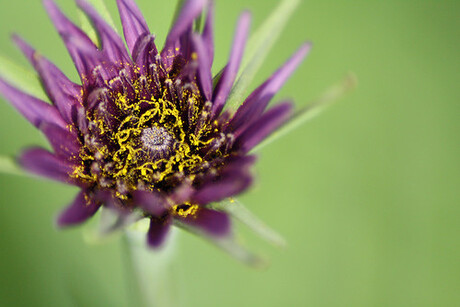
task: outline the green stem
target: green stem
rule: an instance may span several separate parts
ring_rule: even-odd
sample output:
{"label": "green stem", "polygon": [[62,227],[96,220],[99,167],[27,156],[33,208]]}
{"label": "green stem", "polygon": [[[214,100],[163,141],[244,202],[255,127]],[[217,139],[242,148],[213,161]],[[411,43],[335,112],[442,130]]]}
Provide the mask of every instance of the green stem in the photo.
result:
{"label": "green stem", "polygon": [[176,248],[175,240],[177,233],[173,232],[164,247],[158,250],[152,250],[147,247],[145,241],[145,233],[134,230],[126,230],[124,235],[123,246],[126,252],[127,269],[128,277],[128,288],[132,305],[133,306],[160,307],[177,306],[177,300],[179,296],[177,294],[179,281],[174,279],[174,271],[171,264],[174,258]]}

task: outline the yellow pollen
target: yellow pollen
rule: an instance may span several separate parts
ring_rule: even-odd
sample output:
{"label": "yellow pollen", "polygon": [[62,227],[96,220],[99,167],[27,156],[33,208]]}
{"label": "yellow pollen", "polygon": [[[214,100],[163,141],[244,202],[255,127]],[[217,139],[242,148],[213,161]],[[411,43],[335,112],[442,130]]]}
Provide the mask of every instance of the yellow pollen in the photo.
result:
{"label": "yellow pollen", "polygon": [[195,204],[196,205],[193,205],[189,203],[187,203],[180,205],[176,205],[172,207],[173,214],[182,217],[194,216],[198,210],[199,208],[199,206]]}
{"label": "yellow pollen", "polygon": [[[192,181],[204,160],[200,153],[214,140],[209,136],[214,132],[217,122],[201,122],[197,132],[191,132],[189,126],[196,126],[202,115],[203,98],[188,90],[184,90],[181,97],[176,97],[180,101],[187,101],[186,106],[191,109],[185,118],[183,106],[176,102],[172,102],[168,87],[162,88],[160,93],[156,93],[155,97],[143,92],[140,80],[132,80],[134,93],[130,95],[108,91],[107,94],[120,112],[112,112],[102,109],[87,110],[86,115],[89,125],[90,134],[85,135],[85,143],[79,154],[82,163],[74,169],[72,177],[91,183],[99,184],[107,188],[116,188],[115,182],[123,182],[127,191],[134,191],[144,184],[148,190],[161,189],[163,183],[176,174],[186,175]],[[183,217],[195,214],[198,209],[197,205],[183,204],[172,207],[173,213]],[[143,139],[143,132],[149,130],[164,133],[163,138],[153,139]],[[158,150],[164,150],[164,154],[155,157],[149,150],[157,150],[156,146],[163,146]],[[100,167],[94,172],[89,168],[96,161]],[[123,200],[127,198],[126,194],[116,192],[117,197]],[[102,137],[102,142],[91,136],[91,132]],[[145,84],[150,84],[154,81],[148,77],[144,77]],[[197,54],[193,53],[192,57],[197,58]],[[166,143],[166,136],[170,137]]]}

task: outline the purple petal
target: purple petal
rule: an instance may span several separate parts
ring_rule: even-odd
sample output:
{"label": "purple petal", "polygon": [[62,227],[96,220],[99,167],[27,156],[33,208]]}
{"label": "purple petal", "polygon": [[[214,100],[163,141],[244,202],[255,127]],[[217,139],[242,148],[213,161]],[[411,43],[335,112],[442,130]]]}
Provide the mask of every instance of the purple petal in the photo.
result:
{"label": "purple petal", "polygon": [[81,61],[80,69],[85,73],[80,76],[84,84],[92,82],[96,82],[99,87],[103,87],[106,85],[106,81],[110,81],[114,78],[119,76],[119,69],[111,62],[106,60],[105,54],[98,49],[90,48],[83,42],[79,38],[70,36],[66,39],[68,39],[69,44],[75,47],[75,54]]}
{"label": "purple petal", "polygon": [[245,171],[249,169],[255,162],[257,158],[255,155],[245,155],[243,156],[231,157],[226,160],[225,162],[226,164],[221,171],[223,174],[237,170],[241,171]]}
{"label": "purple petal", "polygon": [[231,228],[231,222],[229,217],[226,213],[205,208],[199,208],[196,214],[188,216],[184,218],[178,217],[177,218],[186,223],[192,226],[203,230],[206,234],[219,237],[229,235]]}
{"label": "purple petal", "polygon": [[252,182],[252,178],[247,171],[247,168],[243,168],[240,166],[223,173],[218,179],[204,183],[196,192],[192,197],[193,202],[204,205],[213,202],[217,202],[226,198],[239,194],[248,188]]}
{"label": "purple petal", "polygon": [[155,63],[155,58],[158,53],[154,40],[156,38],[152,35],[148,34],[142,34],[136,43],[134,48],[132,52],[133,60],[140,69],[140,73],[145,76],[149,70],[150,64]]}
{"label": "purple petal", "polygon": [[243,54],[250,26],[251,16],[249,12],[244,12],[240,17],[235,34],[232,48],[227,66],[224,70],[214,93],[213,102],[213,114],[216,115],[220,113],[227,99],[237,75]]}
{"label": "purple petal", "polygon": [[180,73],[177,75],[176,80],[181,80],[184,84],[189,83],[193,83],[196,77],[197,77],[198,63],[194,61],[190,61],[184,65],[181,69]]}
{"label": "purple petal", "polygon": [[70,124],[72,121],[71,113],[72,105],[80,103],[81,97],[81,86],[78,85],[70,81],[55,65],[45,58],[40,55],[28,44],[24,40],[15,34],[13,40],[26,56],[37,71],[42,81],[48,96],[58,109],[66,122]]}
{"label": "purple petal", "polygon": [[136,205],[140,207],[146,211],[150,214],[156,217],[160,217],[167,212],[167,207],[166,209],[167,204],[165,199],[158,193],[138,190],[133,193],[133,200]]}
{"label": "purple petal", "polygon": [[169,216],[163,219],[151,218],[150,223],[150,225],[147,236],[147,241],[148,245],[152,248],[159,248],[164,242],[167,237],[171,224],[171,219]]}
{"label": "purple petal", "polygon": [[[95,44],[91,40],[83,31],[74,24],[63,14],[52,0],[44,0],[43,3],[50,17],[63,40],[71,56],[78,71],[81,76],[87,75],[91,72],[86,70],[85,59],[80,56],[79,49],[80,47],[84,47],[90,49],[96,50],[97,48]],[[73,37],[77,39],[70,40],[70,37]],[[79,45],[75,45],[75,42],[79,42]]]}
{"label": "purple petal", "polygon": [[68,161],[58,157],[46,150],[41,148],[33,148],[26,150],[20,155],[19,160],[20,165],[29,172],[61,182],[71,183],[73,181],[70,177],[74,170],[75,166]]}
{"label": "purple petal", "polygon": [[150,33],[149,29],[141,12],[133,0],[117,0],[118,9],[120,14],[125,40],[132,55],[133,53],[136,42],[141,35],[146,33]]}
{"label": "purple petal", "polygon": [[169,197],[173,203],[177,204],[181,204],[188,201],[195,191],[192,186],[192,184],[190,180],[185,180],[175,189],[173,194],[169,195]]}
{"label": "purple petal", "polygon": [[30,122],[37,127],[44,122],[53,123],[64,128],[66,126],[66,122],[62,118],[57,109],[53,106],[43,101],[22,92],[0,79],[0,93]]}
{"label": "purple petal", "polygon": [[205,25],[203,31],[202,37],[205,45],[208,52],[209,62],[212,65],[214,57],[214,32],[213,27],[214,29],[214,2],[215,1],[211,0],[208,5],[207,16]]}
{"label": "purple petal", "polygon": [[174,45],[185,32],[190,28],[193,23],[194,19],[196,19],[202,11],[207,0],[188,0],[183,6],[179,15],[168,35],[165,44],[165,49],[167,49]]}
{"label": "purple petal", "polygon": [[197,55],[198,65],[198,72],[199,84],[201,87],[203,93],[207,100],[210,101],[212,93],[212,84],[211,65],[205,45],[201,36],[195,34],[193,37],[193,42],[195,51]]}
{"label": "purple petal", "polygon": [[284,123],[291,117],[293,108],[292,104],[290,102],[286,102],[275,106],[263,114],[260,118],[256,120],[249,126],[245,129],[239,137],[237,137],[236,143],[239,148],[244,152],[248,152]]}
{"label": "purple petal", "polygon": [[173,26],[168,35],[163,49],[161,53],[162,62],[168,72],[171,68],[174,60],[178,54],[182,54],[186,58],[188,58],[190,54],[190,40],[192,32],[193,21],[197,18],[202,11],[207,0],[187,0],[183,6]]}
{"label": "purple petal", "polygon": [[238,109],[230,123],[231,130],[235,130],[240,127],[250,123],[261,115],[272,98],[276,94],[302,61],[311,49],[311,43],[305,43],[284,65],[280,68],[266,81],[253,92]]}
{"label": "purple petal", "polygon": [[102,49],[113,62],[131,63],[131,61],[127,52],[124,44],[121,38],[107,22],[96,12],[92,6],[88,4],[85,0],[76,0],[77,4],[88,16],[92,21],[101,39]]}
{"label": "purple petal", "polygon": [[67,123],[72,123],[72,107],[75,105],[81,105],[82,94],[82,90],[81,86],[77,85],[72,82],[60,71],[56,67],[41,56],[36,56],[36,68],[42,80],[47,93],[51,100],[56,106]]}
{"label": "purple petal", "polygon": [[66,227],[75,225],[80,224],[84,222],[89,218],[93,216],[97,211],[100,208],[101,204],[92,198],[88,197],[85,191],[81,191],[77,196],[71,205],[69,206],[60,213],[57,219],[57,223],[58,227]]}
{"label": "purple petal", "polygon": [[46,136],[54,150],[57,156],[66,159],[74,159],[78,157],[79,152],[81,145],[76,134],[68,130],[53,124],[44,123],[40,127],[40,128]]}
{"label": "purple petal", "polygon": [[19,36],[17,34],[13,34],[11,37],[11,38],[13,41],[20,49],[28,60],[33,64],[34,60],[34,55],[36,54],[36,50],[32,47]]}

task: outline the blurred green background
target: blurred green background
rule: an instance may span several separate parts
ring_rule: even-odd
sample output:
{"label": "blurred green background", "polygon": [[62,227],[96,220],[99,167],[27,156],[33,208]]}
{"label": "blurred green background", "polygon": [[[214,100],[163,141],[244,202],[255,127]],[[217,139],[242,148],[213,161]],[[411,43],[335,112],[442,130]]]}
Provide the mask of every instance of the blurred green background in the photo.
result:
{"label": "blurred green background", "polygon": [[[279,250],[262,243],[241,226],[240,231],[249,246],[266,254],[271,260],[270,268],[261,271],[244,266],[200,238],[181,232],[173,265],[176,269],[176,279],[181,289],[181,306],[460,306],[459,255],[460,94],[458,85],[460,68],[459,54],[460,2],[455,0],[320,1],[312,0],[302,2],[253,85],[257,85],[275,69],[306,39],[315,42],[312,53],[276,98],[293,97],[298,106],[303,106],[350,70],[355,72],[360,82],[358,89],[314,120],[263,150],[256,168],[257,185],[240,199],[268,224],[285,236],[289,244],[287,249]],[[0,306],[129,306],[124,254],[119,239],[100,245],[89,245],[84,242],[81,228],[57,232],[53,222],[54,215],[73,198],[76,189],[47,181],[0,174]],[[21,64],[27,64],[9,41],[9,33],[18,32],[76,80],[71,61],[38,0],[0,1],[0,52]],[[220,68],[226,60],[237,16],[245,7],[253,12],[253,30],[277,4],[276,0],[217,0],[216,32],[217,54],[214,68]],[[46,144],[42,136],[2,99],[0,105],[1,155],[12,155],[31,144]],[[137,0],[151,28],[161,43],[166,35],[173,13],[174,1]],[[73,1],[57,1],[65,11],[75,17]],[[106,1],[118,24],[115,1]]]}

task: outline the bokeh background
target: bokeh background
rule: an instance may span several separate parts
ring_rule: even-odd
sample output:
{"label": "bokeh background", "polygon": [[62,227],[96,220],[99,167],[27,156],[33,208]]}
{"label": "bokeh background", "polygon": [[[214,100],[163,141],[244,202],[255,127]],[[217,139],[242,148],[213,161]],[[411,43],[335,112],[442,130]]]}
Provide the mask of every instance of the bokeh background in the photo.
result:
{"label": "bokeh background", "polygon": [[[180,306],[458,306],[460,302],[459,238],[460,128],[459,56],[460,2],[455,0],[375,0],[329,1],[310,0],[302,2],[254,83],[254,87],[271,73],[306,39],[315,42],[312,53],[276,98],[293,97],[300,108],[351,70],[359,77],[359,86],[356,91],[309,123],[263,150],[256,168],[257,185],[240,199],[268,224],[285,236],[290,245],[284,250],[279,250],[261,242],[243,227],[238,230],[249,246],[267,255],[272,264],[264,271],[244,266],[203,240],[187,233],[179,232],[174,263]],[[81,228],[64,231],[56,231],[53,221],[55,214],[76,194],[74,188],[43,180],[0,174],[0,306],[130,306],[124,257],[121,241],[116,239],[100,245],[88,245],[83,238]],[[28,65],[9,41],[9,34],[14,31],[19,33],[76,80],[71,61],[38,0],[0,0],[0,52],[21,64]],[[257,27],[277,4],[276,0],[217,0],[216,32],[217,54],[214,68],[221,68],[228,55],[234,26],[239,13],[246,8],[253,12],[253,30]],[[45,144],[44,138],[2,99],[0,105],[0,155],[14,155],[30,144]],[[172,18],[175,1],[136,0],[159,41],[163,42]],[[66,13],[76,16],[73,1],[59,0]],[[119,27],[115,1],[106,1]]]}

